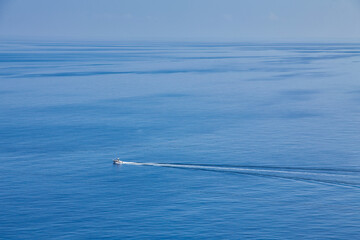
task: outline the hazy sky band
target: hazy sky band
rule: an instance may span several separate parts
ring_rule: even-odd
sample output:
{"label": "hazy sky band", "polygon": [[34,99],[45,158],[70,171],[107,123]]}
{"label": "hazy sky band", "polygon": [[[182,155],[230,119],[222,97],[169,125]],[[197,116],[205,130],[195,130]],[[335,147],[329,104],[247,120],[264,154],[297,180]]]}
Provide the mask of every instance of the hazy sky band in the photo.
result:
{"label": "hazy sky band", "polygon": [[105,0],[101,1],[91,0],[64,0],[60,1],[50,0],[14,0],[0,2],[0,38],[30,38],[63,39],[147,40],[232,40],[273,39],[277,40],[306,39],[360,39],[360,1],[356,0],[246,0],[150,0]]}

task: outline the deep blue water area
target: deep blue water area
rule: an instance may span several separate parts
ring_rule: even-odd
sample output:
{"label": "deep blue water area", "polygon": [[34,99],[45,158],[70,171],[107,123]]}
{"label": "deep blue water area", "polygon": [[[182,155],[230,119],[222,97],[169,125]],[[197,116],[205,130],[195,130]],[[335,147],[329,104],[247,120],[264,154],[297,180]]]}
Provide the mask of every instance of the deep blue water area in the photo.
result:
{"label": "deep blue water area", "polygon": [[[360,239],[360,43],[280,43],[100,42],[43,42],[1,41],[0,49],[0,239],[352,239]],[[118,157],[129,162],[173,164],[172,167],[155,165],[113,165],[111,160]]]}

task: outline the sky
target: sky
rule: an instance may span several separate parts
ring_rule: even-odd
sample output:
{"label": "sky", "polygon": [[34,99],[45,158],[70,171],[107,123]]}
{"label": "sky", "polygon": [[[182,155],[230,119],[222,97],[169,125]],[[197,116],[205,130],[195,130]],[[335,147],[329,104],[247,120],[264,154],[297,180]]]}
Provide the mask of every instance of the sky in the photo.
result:
{"label": "sky", "polygon": [[115,40],[200,40],[207,41],[272,40],[360,40],[360,0],[354,0],[60,0],[0,0],[0,39],[60,39]]}

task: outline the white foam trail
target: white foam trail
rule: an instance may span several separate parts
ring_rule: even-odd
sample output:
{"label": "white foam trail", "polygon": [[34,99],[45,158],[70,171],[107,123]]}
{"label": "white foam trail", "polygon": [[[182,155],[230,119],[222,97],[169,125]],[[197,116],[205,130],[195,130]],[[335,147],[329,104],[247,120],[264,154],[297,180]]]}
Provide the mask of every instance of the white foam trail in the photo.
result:
{"label": "white foam trail", "polygon": [[359,189],[360,187],[360,175],[344,175],[336,173],[313,172],[314,170],[313,168],[311,172],[305,172],[304,169],[298,171],[290,170],[261,169],[260,170],[261,166],[255,169],[251,168],[236,166],[213,166],[203,165],[162,163],[152,163],[128,162],[124,161],[123,164],[131,165],[144,166],[164,167],[199,170],[229,173],[234,173],[252,175],[262,177],[272,177],[276,178],[294,180],[294,181],[311,182],[334,185],[345,187],[349,187]]}
{"label": "white foam trail", "polygon": [[[158,163],[154,163],[148,162],[150,163],[128,162],[123,162],[123,164],[131,165],[146,166],[168,167],[177,168],[201,169],[206,170],[227,171],[237,172],[256,173],[267,173],[272,174],[276,173],[285,174],[292,174],[296,175],[300,174],[302,175],[321,176],[334,176],[334,174],[332,173],[310,172],[306,172],[302,170],[285,170],[263,169],[246,168],[242,167],[229,167],[209,166],[197,165],[175,164]],[[341,175],[342,174],[335,174],[337,175]],[[342,175],[344,176],[349,176],[347,175]]]}
{"label": "white foam trail", "polygon": [[250,175],[262,177],[270,177],[283,179],[287,179],[297,181],[308,182],[312,182],[355,188],[360,188],[360,175],[344,175],[336,173],[332,173],[314,172],[314,168],[311,172],[306,172],[303,170],[299,171],[289,170],[261,169],[259,167],[255,169],[251,168],[236,166],[212,166],[204,165],[182,164],[160,163],[152,163],[128,162],[124,161],[123,164],[131,165],[144,166],[167,167],[174,168],[187,169],[209,171],[229,173],[234,173]]}

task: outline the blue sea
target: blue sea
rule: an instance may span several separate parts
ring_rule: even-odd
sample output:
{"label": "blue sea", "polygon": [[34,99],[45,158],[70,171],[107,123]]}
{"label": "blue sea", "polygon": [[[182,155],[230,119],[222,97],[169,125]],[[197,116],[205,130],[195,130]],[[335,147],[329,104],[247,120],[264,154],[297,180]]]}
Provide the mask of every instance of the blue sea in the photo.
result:
{"label": "blue sea", "polygon": [[[188,42],[124,42],[0,41],[0,239],[360,239],[360,43],[282,43],[260,42],[224,43]],[[111,160],[118,158],[131,164],[113,165]]]}

